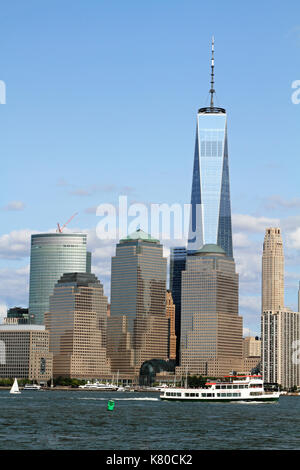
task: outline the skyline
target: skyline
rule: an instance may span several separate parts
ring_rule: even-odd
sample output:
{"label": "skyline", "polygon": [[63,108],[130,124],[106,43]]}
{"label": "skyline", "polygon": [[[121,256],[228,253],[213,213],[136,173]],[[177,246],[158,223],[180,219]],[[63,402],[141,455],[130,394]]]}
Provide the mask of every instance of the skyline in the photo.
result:
{"label": "skyline", "polygon": [[[88,7],[79,1],[69,11],[68,4],[39,7],[38,2],[32,1],[23,6],[20,1],[18,13],[10,4],[2,7],[5,22],[0,33],[4,49],[0,58],[0,79],[6,83],[6,105],[0,105],[4,175],[1,203],[2,227],[0,235],[0,304],[28,306],[30,234],[53,231],[58,221],[62,223],[75,212],[80,212],[69,228],[73,232],[88,232],[88,247],[93,253],[93,271],[105,287],[105,295],[110,295],[109,282],[110,258],[114,253],[114,244],[98,240],[93,232],[99,220],[90,209],[103,202],[115,203],[119,194],[128,194],[132,201],[146,202],[189,203],[193,167],[195,115],[199,107],[208,105],[210,81],[210,39],[215,35],[215,86],[218,104],[227,109],[234,255],[240,275],[240,310],[245,326],[258,333],[260,328],[261,260],[264,230],[270,226],[279,226],[282,231],[286,263],[286,305],[297,310],[297,290],[300,277],[300,198],[297,192],[297,151],[299,147],[299,123],[300,107],[291,102],[292,82],[299,79],[300,27],[283,7],[273,8],[254,2],[253,11],[236,4],[237,19],[230,18],[231,11],[219,2],[213,4],[214,23],[212,28],[204,20],[209,8],[192,1],[183,7],[176,1],[140,6],[135,0],[125,6],[120,2],[90,2]],[[254,20],[256,25],[255,38],[248,38]],[[300,9],[293,1],[293,18]],[[55,22],[55,36],[50,27]],[[278,20],[283,27],[278,31]],[[64,28],[67,21],[68,37]],[[38,34],[40,43],[34,42]]]}

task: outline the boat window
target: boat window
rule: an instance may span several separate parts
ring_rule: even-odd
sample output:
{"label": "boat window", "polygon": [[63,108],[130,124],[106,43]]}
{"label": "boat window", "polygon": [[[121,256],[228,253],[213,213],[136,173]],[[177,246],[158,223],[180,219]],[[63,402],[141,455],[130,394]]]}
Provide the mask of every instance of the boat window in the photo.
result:
{"label": "boat window", "polygon": [[195,396],[198,397],[199,397],[199,393],[196,393]]}
{"label": "boat window", "polygon": [[233,385],[233,389],[238,389],[240,387],[237,385]]}
{"label": "boat window", "polygon": [[221,388],[222,389],[226,389],[226,385],[222,385]]}
{"label": "boat window", "polygon": [[195,393],[191,393],[190,396],[190,397],[194,397],[195,395]]}
{"label": "boat window", "polygon": [[227,385],[227,389],[232,389],[232,385]]}
{"label": "boat window", "polygon": [[166,396],[170,396],[170,392],[166,392]]}
{"label": "boat window", "polygon": [[206,397],[208,395],[205,393],[200,394],[203,396],[201,397]]}
{"label": "boat window", "polygon": [[185,393],[185,396],[188,397],[191,395],[189,393]]}
{"label": "boat window", "polygon": [[216,389],[220,389],[220,385],[216,385],[215,389],[216,387]]}
{"label": "boat window", "polygon": [[227,397],[231,397],[232,395],[232,393],[227,393]]}
{"label": "boat window", "polygon": [[181,393],[177,393],[176,395],[180,397],[181,395]]}

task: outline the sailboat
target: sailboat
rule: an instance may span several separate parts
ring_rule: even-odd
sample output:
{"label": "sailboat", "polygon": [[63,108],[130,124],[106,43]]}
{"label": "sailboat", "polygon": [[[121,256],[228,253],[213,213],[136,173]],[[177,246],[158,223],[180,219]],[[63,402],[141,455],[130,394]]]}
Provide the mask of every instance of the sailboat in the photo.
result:
{"label": "sailboat", "polygon": [[19,394],[21,393],[19,389],[17,380],[15,377],[14,382],[10,390],[10,393],[13,394]]}

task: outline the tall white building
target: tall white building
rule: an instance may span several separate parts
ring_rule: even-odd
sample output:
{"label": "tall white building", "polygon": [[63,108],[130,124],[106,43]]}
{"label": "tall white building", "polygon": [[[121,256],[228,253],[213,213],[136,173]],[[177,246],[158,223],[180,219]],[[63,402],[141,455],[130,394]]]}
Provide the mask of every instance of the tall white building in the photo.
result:
{"label": "tall white building", "polygon": [[283,388],[290,388],[294,386],[300,386],[300,367],[297,352],[298,347],[296,342],[300,340],[300,312],[294,312],[287,308],[285,308],[275,311],[269,311],[263,312],[261,319],[262,351],[262,373],[264,382],[280,384]]}

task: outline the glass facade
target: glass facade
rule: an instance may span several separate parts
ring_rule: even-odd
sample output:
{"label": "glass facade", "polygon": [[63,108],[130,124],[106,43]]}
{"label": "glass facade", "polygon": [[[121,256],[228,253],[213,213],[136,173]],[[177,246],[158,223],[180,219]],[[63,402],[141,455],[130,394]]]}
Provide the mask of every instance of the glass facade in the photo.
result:
{"label": "glass facade", "polygon": [[191,201],[191,208],[188,251],[192,252],[198,250],[205,244],[216,244],[222,247],[228,256],[232,258],[232,238],[231,215],[227,136],[227,116],[224,108],[201,108],[198,113],[197,117],[196,138],[194,162]]}
{"label": "glass facade", "polygon": [[179,365],[180,343],[180,331],[181,325],[180,321],[181,317],[181,274],[185,269],[186,263],[186,259],[187,251],[185,247],[172,247],[170,255],[170,288],[172,295],[173,301],[175,305],[175,323],[176,345],[176,364]]}
{"label": "glass facade", "polygon": [[29,298],[29,322],[35,324],[44,324],[44,313],[49,310],[49,298],[52,293],[56,283],[64,273],[77,272],[87,272],[90,268],[90,257],[87,253],[86,249],[87,237],[85,234],[69,234],[56,233],[52,234],[44,234],[32,235],[31,240],[30,275]]}

